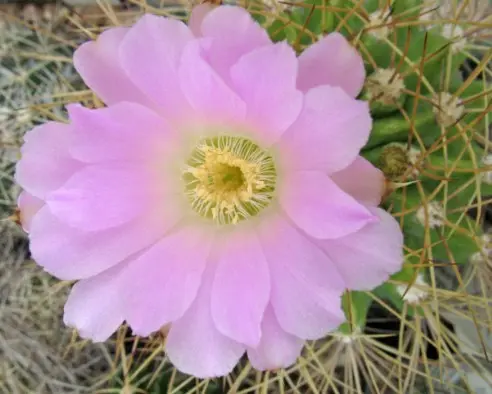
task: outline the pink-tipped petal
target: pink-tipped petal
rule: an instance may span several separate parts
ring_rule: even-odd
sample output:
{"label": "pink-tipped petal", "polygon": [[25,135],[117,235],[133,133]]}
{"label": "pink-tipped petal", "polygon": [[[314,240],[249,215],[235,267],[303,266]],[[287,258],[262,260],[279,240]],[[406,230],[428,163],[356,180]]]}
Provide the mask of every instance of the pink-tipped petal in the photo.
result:
{"label": "pink-tipped petal", "polygon": [[274,370],[287,367],[295,363],[298,356],[300,355],[304,342],[303,340],[284,331],[279,324],[271,306],[269,306],[265,312],[264,318],[262,324],[262,335],[261,340],[256,348],[249,348],[247,352],[249,360],[254,368],[258,370]]}
{"label": "pink-tipped petal", "polygon": [[334,32],[326,36],[316,43],[307,48],[299,57],[299,76],[297,84],[300,90],[307,91],[316,86],[325,84],[342,88],[346,93],[352,97],[356,97],[362,89],[365,77],[365,70],[362,58],[355,48],[354,49],[342,34]]}
{"label": "pink-tipped petal", "polygon": [[30,227],[32,219],[37,212],[45,205],[44,201],[32,195],[25,191],[23,191],[19,196],[17,202],[18,207],[20,211],[20,220],[24,231],[29,232]]}
{"label": "pink-tipped petal", "polygon": [[213,4],[207,3],[199,4],[193,7],[188,23],[188,25],[195,37],[202,37],[202,32],[201,28],[203,20],[207,14],[215,8]]}
{"label": "pink-tipped petal", "polygon": [[154,197],[149,189],[150,182],[144,169],[131,165],[114,163],[106,166],[93,165],[87,167],[76,173],[60,188],[50,193],[47,197],[46,202],[53,214],[59,219],[71,227],[89,231],[101,230],[122,225],[130,221],[147,210]]}
{"label": "pink-tipped petal", "polygon": [[344,315],[341,309],[341,295],[345,288],[345,284],[334,263],[324,254],[322,250],[296,229],[285,219],[280,215],[276,215],[259,227],[259,232],[261,243],[271,271],[272,286],[270,299],[277,319],[284,330],[303,339],[317,339],[336,327],[344,321]]}
{"label": "pink-tipped petal", "polygon": [[183,22],[164,17],[147,14],[138,21],[125,36],[120,46],[119,51],[122,67],[136,86],[155,102],[160,112],[170,119],[178,119],[189,111],[189,105],[180,88],[177,71],[184,46],[193,39],[193,34]]}
{"label": "pink-tipped petal", "polygon": [[247,119],[253,124],[258,125],[261,129],[260,138],[266,143],[272,143],[279,139],[282,134],[295,120],[301,111],[303,98],[302,93],[296,89],[297,67],[297,60],[294,50],[287,44],[283,42],[273,45],[269,45],[255,50],[243,56],[231,69],[231,75],[234,86],[247,105]]}
{"label": "pink-tipped petal", "polygon": [[283,188],[278,195],[281,205],[296,225],[313,237],[321,239],[334,238],[339,238],[358,231],[376,218],[369,210],[343,191],[324,173],[313,171],[298,171],[287,174],[283,182]]}
{"label": "pink-tipped petal", "polygon": [[279,150],[282,154],[282,165],[287,168],[310,170],[320,170],[332,173],[340,170],[352,163],[368,140],[372,125],[368,104],[351,98],[341,88],[324,85],[309,90],[305,95],[304,106],[295,123],[284,133],[279,144]]}
{"label": "pink-tipped petal", "polygon": [[374,206],[378,206],[384,193],[385,187],[385,178],[382,172],[363,157],[358,156],[350,165],[342,170],[330,175],[330,178],[344,191],[365,205]]}
{"label": "pink-tipped petal", "polygon": [[129,77],[122,68],[119,56],[120,45],[130,28],[111,28],[102,33],[96,41],[90,41],[80,46],[74,53],[74,66],[85,82],[107,105],[112,104],[122,101],[130,101],[140,103],[144,105],[152,105],[152,101],[141,92],[131,81]]}
{"label": "pink-tipped petal", "polygon": [[181,218],[181,214],[178,210],[170,211],[167,217],[153,214],[137,219],[117,228],[94,232],[87,232],[70,227],[59,220],[52,214],[48,206],[44,206],[35,216],[32,221],[30,231],[30,247],[34,260],[47,271],[58,278],[69,280],[87,278],[97,274],[111,267],[152,244],[164,235],[167,230],[171,227]]}
{"label": "pink-tipped petal", "polygon": [[270,288],[270,282],[268,266],[257,238],[253,233],[248,234],[244,233],[229,237],[222,246],[222,250],[219,260],[214,280],[211,299],[211,309],[213,318],[217,328],[223,334],[238,342],[254,347],[259,343],[261,335],[261,323],[265,309],[268,303]]}
{"label": "pink-tipped petal", "polygon": [[379,217],[379,221],[368,225],[355,233],[335,240],[324,240],[319,243],[323,249],[334,262],[341,273],[349,289],[360,290],[369,290],[384,282],[392,274],[400,270],[403,262],[403,236],[398,222],[387,212],[378,208],[371,208],[371,212]]}
{"label": "pink-tipped petal", "polygon": [[64,322],[66,325],[77,329],[81,338],[90,339],[95,342],[102,342],[108,339],[124,321],[123,306],[121,302],[121,294],[128,290],[121,287],[119,277],[124,265],[120,266],[114,267],[100,274],[90,278],[79,281],[73,287],[64,308]]}
{"label": "pink-tipped petal", "polygon": [[205,61],[201,55],[202,51],[200,42],[196,41],[187,45],[184,50],[179,71],[179,81],[184,94],[195,111],[195,116],[204,117],[209,121],[215,122],[230,121],[240,121],[244,119],[246,114],[246,105],[235,92],[231,90],[211,66]]}
{"label": "pink-tipped petal", "polygon": [[91,163],[126,160],[142,162],[154,159],[165,151],[170,149],[174,135],[166,121],[148,108],[136,103],[123,102],[104,108],[94,110],[83,107],[77,104],[67,106],[68,111],[74,130],[73,140],[69,152],[80,161]]}
{"label": "pink-tipped petal", "polygon": [[166,343],[167,355],[174,366],[182,372],[201,378],[209,378],[229,374],[245,351],[245,347],[220,333],[217,329],[213,321],[210,308],[213,276],[213,267],[209,266],[203,275],[201,287],[192,305],[187,311],[183,317],[172,324]]}
{"label": "pink-tipped petal", "polygon": [[25,142],[21,150],[22,158],[17,164],[15,177],[17,182],[24,189],[37,198],[44,199],[47,193],[61,186],[76,171],[82,167],[82,164],[73,159],[70,155],[68,151],[72,136],[72,129],[70,125],[53,122],[49,122],[36,127],[26,134],[24,138]]}
{"label": "pink-tipped petal", "polygon": [[224,80],[229,84],[229,73],[230,69],[238,60],[242,56],[257,48],[271,44],[271,41],[267,33],[252,17],[248,11],[241,7],[233,6],[221,6],[215,8],[205,15],[202,22],[200,31],[204,37],[211,38],[211,45],[206,50],[206,59]]}
{"label": "pink-tipped petal", "polygon": [[128,290],[128,297],[125,301],[126,315],[126,320],[136,334],[143,336],[147,336],[167,324],[180,318],[186,311],[194,300],[201,282],[201,277],[208,257],[211,241],[211,237],[207,235],[203,229],[188,226],[180,229],[166,237],[151,247],[136,259],[130,263],[124,274],[124,285]]}

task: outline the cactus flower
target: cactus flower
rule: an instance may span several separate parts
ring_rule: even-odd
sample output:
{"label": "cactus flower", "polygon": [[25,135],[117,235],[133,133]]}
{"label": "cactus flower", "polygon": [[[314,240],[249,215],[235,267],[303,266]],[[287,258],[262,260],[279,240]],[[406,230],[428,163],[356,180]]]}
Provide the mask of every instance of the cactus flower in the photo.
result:
{"label": "cactus flower", "polygon": [[146,14],[130,28],[111,28],[76,50],[73,63],[86,83],[107,106],[92,110],[77,104],[67,105],[69,123],[48,122],[27,133],[15,177],[24,190],[19,199],[23,227],[29,232],[31,252],[37,263],[57,278],[75,281],[64,310],[64,323],[77,329],[82,337],[104,342],[125,320],[136,335],[147,336],[167,326],[166,346],[168,357],[179,370],[202,378],[228,374],[246,351],[253,366],[261,370],[285,367],[295,362],[306,339],[318,339],[339,326],[345,320],[340,297],[346,289],[371,289],[387,279],[402,264],[402,233],[393,217],[378,207],[384,187],[384,175],[358,154],[368,139],[372,123],[367,103],[355,99],[363,86],[365,74],[362,58],[340,33],[329,34],[298,56],[286,42],[275,43],[242,7],[202,5],[195,8],[188,23]]}

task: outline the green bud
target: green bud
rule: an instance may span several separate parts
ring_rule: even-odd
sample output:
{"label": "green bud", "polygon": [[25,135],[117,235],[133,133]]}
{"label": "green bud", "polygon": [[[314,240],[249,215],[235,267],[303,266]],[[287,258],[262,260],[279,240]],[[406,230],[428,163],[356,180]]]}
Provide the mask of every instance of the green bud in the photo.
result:
{"label": "green bud", "polygon": [[393,180],[400,178],[405,175],[412,175],[417,176],[419,172],[416,167],[420,152],[416,148],[410,147],[408,149],[406,145],[399,143],[393,143],[385,146],[381,151],[376,165],[378,166],[388,179]]}

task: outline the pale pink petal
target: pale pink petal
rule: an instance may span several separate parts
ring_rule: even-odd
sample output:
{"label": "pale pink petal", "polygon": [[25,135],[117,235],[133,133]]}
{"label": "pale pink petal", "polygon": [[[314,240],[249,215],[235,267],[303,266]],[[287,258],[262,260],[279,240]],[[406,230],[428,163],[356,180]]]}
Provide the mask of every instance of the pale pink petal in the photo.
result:
{"label": "pale pink petal", "polygon": [[213,4],[207,3],[202,3],[204,4],[199,4],[193,7],[188,23],[190,29],[196,37],[201,37],[202,33],[201,28],[203,20],[208,13],[215,8]]}
{"label": "pale pink petal", "polygon": [[122,67],[136,86],[157,104],[158,110],[171,119],[181,117],[184,113],[189,112],[189,105],[180,89],[177,71],[183,49],[187,43],[193,39],[193,34],[183,22],[165,17],[147,14],[138,21],[125,36],[120,46],[119,51]]}
{"label": "pale pink petal", "polygon": [[222,250],[215,275],[211,298],[211,311],[216,326],[221,333],[237,341],[253,347],[258,344],[261,334],[261,323],[264,311],[268,303],[270,288],[270,282],[268,266],[259,242],[255,234],[244,232],[227,238],[222,245]]}
{"label": "pale pink petal", "polygon": [[181,211],[171,209],[167,217],[152,214],[132,221],[122,226],[107,230],[92,232],[87,232],[67,226],[55,217],[50,211],[48,206],[44,206],[35,216],[32,221],[30,231],[30,247],[34,260],[47,271],[58,278],[69,280],[85,278],[95,275],[111,267],[147,247],[162,237],[168,229],[174,225],[181,217]]}
{"label": "pale pink petal", "polygon": [[315,339],[322,336],[342,323],[344,319],[344,315],[341,309],[341,295],[345,288],[345,284],[334,263],[324,254],[322,250],[296,229],[285,219],[279,214],[262,223],[259,229],[261,243],[270,268],[272,285],[271,294],[271,301],[276,317],[284,330],[303,339]]}
{"label": "pale pink petal", "polygon": [[328,256],[334,261],[345,280],[347,288],[357,290],[369,290],[384,282],[392,274],[400,270],[403,262],[403,236],[399,224],[388,212],[378,208],[371,208],[371,212],[379,217],[379,221],[369,224],[357,232],[335,240],[324,240],[319,243]]}
{"label": "pale pink petal", "polygon": [[266,31],[254,20],[247,10],[241,7],[231,6],[219,6],[207,13],[203,19],[200,30],[203,36],[207,38],[211,38],[211,45],[205,50],[206,54],[206,59],[224,80],[229,84],[229,71],[233,64],[235,64],[241,56],[257,48],[271,44],[271,41]]}
{"label": "pale pink petal", "polygon": [[295,363],[298,356],[300,355],[304,342],[303,340],[284,331],[279,324],[271,306],[266,309],[262,325],[262,336],[259,345],[255,348],[249,348],[247,352],[249,360],[254,368],[258,370],[274,370],[287,367]]}
{"label": "pale pink petal", "polygon": [[107,105],[112,104],[122,101],[130,101],[140,103],[144,105],[152,105],[151,100],[142,93],[131,81],[128,76],[122,68],[119,57],[119,50],[122,40],[130,29],[126,28],[111,28],[102,33],[96,41],[89,41],[80,46],[74,53],[74,66],[85,82]]}
{"label": "pale pink petal", "polygon": [[371,212],[352,197],[343,191],[326,175],[320,172],[312,171],[298,171],[287,174],[279,194],[279,201],[284,209],[297,226],[313,237],[322,239],[331,238],[338,238],[357,231],[375,219]]}
{"label": "pale pink petal", "polygon": [[207,121],[212,122],[220,122],[225,120],[240,121],[245,118],[246,110],[245,104],[236,93],[231,90],[216,72],[201,56],[201,43],[196,41],[189,44],[185,47],[179,72],[179,81],[183,92],[198,116],[206,117]]}
{"label": "pale pink petal", "polygon": [[307,91],[315,86],[327,84],[333,86],[338,86],[343,89],[346,93],[352,97],[356,97],[362,89],[365,77],[365,70],[362,58],[355,48],[350,45],[344,36],[339,33],[334,32],[326,36],[316,43],[308,47],[299,57],[299,76],[297,84],[300,90]]}
{"label": "pale pink petal", "polygon": [[376,206],[380,204],[385,188],[385,178],[382,172],[361,156],[358,156],[350,165],[342,170],[330,175],[330,178],[344,191],[365,205]]}
{"label": "pale pink petal", "polygon": [[301,92],[296,89],[297,67],[297,59],[294,51],[287,43],[283,42],[273,45],[269,45],[255,50],[245,55],[232,67],[231,72],[232,81],[234,86],[247,105],[247,120],[261,129],[260,137],[267,143],[271,143],[279,139],[282,134],[295,120],[301,111],[303,96]]}
{"label": "pale pink petal", "polygon": [[213,267],[209,264],[208,269],[204,272],[201,287],[192,305],[187,311],[183,317],[172,324],[166,343],[167,355],[174,366],[182,372],[201,378],[207,378],[225,375],[229,373],[237,363],[245,350],[244,346],[221,334],[216,328],[212,318],[210,307],[213,276]]}
{"label": "pale pink petal", "polygon": [[341,310],[337,313],[328,312],[325,308],[322,301],[318,299],[311,293],[309,288],[294,275],[290,271],[272,268],[272,275],[276,275],[272,284],[272,291],[271,302],[274,308],[276,316],[282,328],[287,332],[304,339],[318,339],[337,328],[345,319],[341,306],[341,299],[338,299],[338,304],[333,303],[333,307],[338,306]]}
{"label": "pale pink petal", "polygon": [[20,220],[24,231],[29,232],[30,227],[32,219],[37,212],[45,205],[44,201],[32,195],[25,191],[23,191],[19,196],[17,202],[18,207],[20,211]]}
{"label": "pale pink petal", "polygon": [[102,230],[121,225],[130,221],[147,210],[157,198],[154,194],[151,181],[143,168],[126,164],[113,163],[104,166],[96,165],[88,166],[76,173],[60,188],[50,193],[47,197],[46,202],[54,215],[60,220],[72,227],[90,231]]}
{"label": "pale pink petal", "polygon": [[166,121],[148,108],[135,103],[124,102],[113,105],[109,107],[93,110],[85,108],[77,104],[67,106],[68,111],[74,130],[73,140],[70,149],[70,153],[79,160],[92,163],[123,160],[134,161],[151,160],[168,150],[172,149],[171,145],[175,136]]}
{"label": "pale pink petal", "polygon": [[351,98],[341,88],[324,85],[314,88],[308,91],[305,96],[303,109],[296,121],[283,135],[279,144],[279,150],[282,154],[282,165],[287,168],[310,170],[316,169],[332,173],[340,170],[352,163],[368,140],[372,125],[368,104]]}
{"label": "pale pink petal", "polygon": [[64,308],[64,317],[63,319],[65,324],[78,330],[79,335],[83,338],[90,339],[95,342],[102,342],[108,339],[118,328],[124,322],[123,306],[121,299],[121,293],[127,290],[120,286],[120,274],[125,264],[121,264],[93,277],[79,281],[73,287]]}
{"label": "pale pink petal", "polygon": [[147,336],[167,324],[180,318],[189,307],[194,300],[201,282],[201,278],[208,256],[212,237],[202,229],[190,226],[179,229],[154,245],[129,264],[124,274],[124,287],[129,290],[125,293],[129,296],[125,300],[126,320],[136,334],[143,336]]}
{"label": "pale pink petal", "polygon": [[69,154],[68,149],[71,142],[72,132],[71,126],[65,124],[54,122],[49,122],[36,127],[26,134],[24,138],[25,143],[21,149],[22,159],[17,163],[15,179],[20,186],[34,196],[44,200],[47,193],[59,187],[76,171],[82,167],[82,164],[73,159]]}

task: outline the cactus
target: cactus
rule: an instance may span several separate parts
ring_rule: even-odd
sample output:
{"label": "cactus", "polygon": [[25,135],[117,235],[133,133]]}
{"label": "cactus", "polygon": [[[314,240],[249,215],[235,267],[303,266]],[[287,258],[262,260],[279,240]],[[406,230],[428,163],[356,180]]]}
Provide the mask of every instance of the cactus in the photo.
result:
{"label": "cactus", "polygon": [[[19,191],[14,181],[14,169],[24,133],[35,125],[51,119],[64,119],[64,110],[58,99],[81,87],[80,81],[70,61],[77,35],[69,31],[67,26],[57,27],[53,25],[54,20],[46,20],[47,14],[24,13],[23,20],[14,14],[4,14],[0,11],[0,226],[0,393],[20,394],[33,392],[44,393],[70,393],[89,392],[99,377],[110,369],[110,360],[107,356],[110,345],[104,345],[75,341],[71,331],[64,326],[61,317],[69,283],[60,283],[34,264],[29,255],[26,236],[20,228],[6,218],[13,213]],[[28,20],[36,19],[28,28]]]}
{"label": "cactus", "polygon": [[[162,331],[149,338],[133,337],[126,327],[122,327],[108,348],[113,356],[113,368],[101,381],[97,393],[165,393],[282,392],[407,393],[436,392],[442,385],[445,392],[474,392],[462,370],[477,372],[492,388],[492,379],[484,366],[488,356],[483,332],[490,328],[490,309],[492,266],[489,257],[492,241],[485,224],[492,191],[492,156],[489,151],[492,52],[482,38],[488,22],[475,13],[472,1],[449,1],[447,7],[421,0],[309,0],[286,3],[265,0],[240,2],[268,31],[273,40],[288,40],[299,53],[323,35],[337,30],[347,37],[363,56],[368,76],[360,98],[369,101],[374,123],[372,134],[362,154],[388,177],[383,206],[398,219],[405,235],[405,259],[401,271],[373,291],[346,293],[341,301],[348,321],[324,339],[307,343],[297,364],[286,370],[257,372],[244,360],[224,379],[200,380],[182,375],[167,362],[163,348],[166,332]],[[69,33],[53,33],[58,43],[71,43],[61,50],[55,44],[43,55],[47,62],[40,68],[58,74],[70,51],[87,34],[92,38],[105,27],[128,23],[144,11],[186,19],[191,6],[163,7],[156,3],[135,0],[131,11],[123,14],[106,4],[96,15],[103,26],[95,26],[92,19],[67,17],[76,27]],[[62,77],[56,81],[69,81],[64,92],[47,92],[51,100],[42,105],[31,97],[31,119],[63,118],[62,104],[79,101],[91,106],[101,106],[99,100],[82,86],[69,66],[70,78]],[[479,347],[464,352],[464,338],[454,324],[459,318],[468,321],[477,333]],[[46,87],[40,78],[32,83],[37,88]],[[39,51],[30,58],[43,61]]]}

